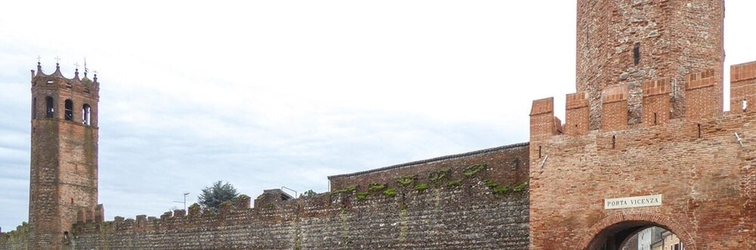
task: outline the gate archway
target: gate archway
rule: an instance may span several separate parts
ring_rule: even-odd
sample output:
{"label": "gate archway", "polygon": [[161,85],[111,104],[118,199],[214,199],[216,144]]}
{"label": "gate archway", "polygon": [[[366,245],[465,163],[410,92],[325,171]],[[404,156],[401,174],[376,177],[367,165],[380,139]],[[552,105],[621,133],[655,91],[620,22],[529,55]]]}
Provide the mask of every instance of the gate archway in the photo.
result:
{"label": "gate archway", "polygon": [[592,227],[580,242],[580,246],[587,250],[618,250],[630,237],[643,230],[650,227],[660,227],[670,231],[676,235],[685,245],[685,250],[696,250],[696,244],[692,237],[685,229],[684,225],[672,220],[668,217],[656,214],[619,214],[606,217]]}

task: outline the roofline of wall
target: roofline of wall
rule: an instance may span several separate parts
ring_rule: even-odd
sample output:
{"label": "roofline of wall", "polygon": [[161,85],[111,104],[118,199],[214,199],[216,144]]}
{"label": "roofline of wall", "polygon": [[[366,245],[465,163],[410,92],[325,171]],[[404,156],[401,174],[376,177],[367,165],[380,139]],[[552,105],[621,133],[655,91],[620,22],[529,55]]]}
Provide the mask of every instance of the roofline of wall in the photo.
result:
{"label": "roofline of wall", "polygon": [[409,162],[390,166],[363,171],[346,174],[328,176],[329,181],[333,178],[342,177],[348,177],[371,173],[384,171],[417,165],[430,163],[432,162],[448,160],[458,158],[466,157],[474,155],[483,154],[503,150],[505,150],[529,146],[529,142],[525,142],[523,143],[519,143],[507,145],[491,148],[474,151],[458,154],[442,156],[423,160]]}

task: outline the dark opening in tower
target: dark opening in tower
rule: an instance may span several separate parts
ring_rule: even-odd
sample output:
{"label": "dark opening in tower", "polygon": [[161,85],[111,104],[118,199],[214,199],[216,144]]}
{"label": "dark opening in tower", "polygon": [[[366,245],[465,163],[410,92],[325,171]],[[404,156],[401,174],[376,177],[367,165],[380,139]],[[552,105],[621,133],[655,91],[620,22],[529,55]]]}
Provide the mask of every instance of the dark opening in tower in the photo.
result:
{"label": "dark opening in tower", "polygon": [[633,50],[634,61],[634,65],[638,65],[640,61],[640,45],[639,43],[635,43]]}
{"label": "dark opening in tower", "polygon": [[48,96],[47,98],[46,96],[46,118],[53,118],[54,116],[54,101],[52,97]]}
{"label": "dark opening in tower", "polygon": [[69,99],[68,98],[65,102],[65,120],[70,121],[74,120],[73,119],[73,102]]}

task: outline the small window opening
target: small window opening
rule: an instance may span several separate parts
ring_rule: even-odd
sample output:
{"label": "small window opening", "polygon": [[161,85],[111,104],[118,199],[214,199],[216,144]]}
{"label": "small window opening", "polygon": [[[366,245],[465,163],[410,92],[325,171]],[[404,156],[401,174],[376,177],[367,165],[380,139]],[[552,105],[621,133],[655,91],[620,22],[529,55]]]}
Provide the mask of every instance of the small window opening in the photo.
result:
{"label": "small window opening", "polygon": [[54,116],[54,103],[53,98],[48,96],[47,98],[46,96],[46,118],[53,118]]}
{"label": "small window opening", "polygon": [[69,83],[67,83],[66,86],[68,88],[72,88],[72,85]]}
{"label": "small window opening", "polygon": [[70,200],[71,205],[72,204],[74,203],[74,199],[72,197]]}
{"label": "small window opening", "polygon": [[538,157],[541,158],[542,156],[542,146],[539,146],[538,151]]}
{"label": "small window opening", "polygon": [[638,65],[640,61],[640,45],[639,43],[635,43],[633,50],[634,61],[634,65]]}
{"label": "small window opening", "polygon": [[47,83],[48,84],[52,84],[53,82],[53,80],[47,80],[46,84]]}
{"label": "small window opening", "polygon": [[91,108],[88,104],[84,104],[82,108],[82,124],[89,126],[91,123]]}
{"label": "small window opening", "polygon": [[37,102],[36,98],[37,97],[33,98],[32,105],[32,115],[31,113],[32,119],[36,119],[37,117]]}
{"label": "small window opening", "polygon": [[702,134],[701,129],[701,124],[697,124],[698,134],[698,138],[701,138],[701,132]]}
{"label": "small window opening", "polygon": [[615,149],[616,147],[616,135],[613,135],[612,138],[612,149]]}
{"label": "small window opening", "polygon": [[65,120],[70,121],[74,120],[73,119],[73,102],[69,99],[68,98],[65,102]]}
{"label": "small window opening", "polygon": [[89,88],[85,88],[84,91],[86,93],[90,93],[90,89]]}

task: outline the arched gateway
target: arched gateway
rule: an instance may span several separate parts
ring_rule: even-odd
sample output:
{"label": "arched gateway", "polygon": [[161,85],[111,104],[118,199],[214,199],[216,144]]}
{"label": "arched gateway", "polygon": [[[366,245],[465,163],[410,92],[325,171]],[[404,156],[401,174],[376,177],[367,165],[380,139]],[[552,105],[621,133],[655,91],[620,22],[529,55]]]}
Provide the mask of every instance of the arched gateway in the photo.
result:
{"label": "arched gateway", "polygon": [[676,235],[685,245],[685,250],[696,250],[695,241],[693,241],[691,235],[687,232],[682,224],[660,215],[654,214],[620,214],[605,218],[591,228],[578,246],[585,246],[585,250],[619,250],[632,236],[649,227],[660,227],[670,231]]}
{"label": "arched gateway", "polygon": [[730,101],[732,107],[745,107],[723,113],[723,40],[724,2],[719,0],[654,1],[647,0],[577,0],[577,62],[576,93],[566,95],[566,123],[555,117],[553,97],[533,101],[530,119],[530,249],[567,249],[608,250],[619,249],[632,235],[648,227],[661,227],[674,233],[684,244],[684,249],[756,249],[756,117],[746,100],[756,98],[756,62],[731,66]]}

